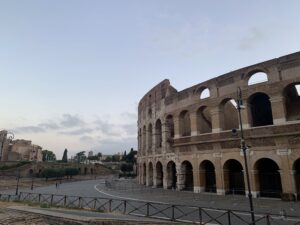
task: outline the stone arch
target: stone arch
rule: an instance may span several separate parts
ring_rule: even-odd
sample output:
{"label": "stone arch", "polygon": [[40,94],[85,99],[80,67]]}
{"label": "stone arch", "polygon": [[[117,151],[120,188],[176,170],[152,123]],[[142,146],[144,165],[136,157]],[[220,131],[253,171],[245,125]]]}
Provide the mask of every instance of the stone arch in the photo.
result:
{"label": "stone arch", "polygon": [[247,83],[248,87],[249,86],[261,83],[268,82],[269,78],[268,79],[268,75],[264,70],[258,69],[254,70],[253,70],[247,74],[247,79],[246,77]]}
{"label": "stone arch", "polygon": [[166,132],[167,140],[166,140],[169,144],[170,146],[173,142],[173,139],[175,134],[174,129],[174,119],[172,115],[168,115],[166,118],[166,124],[165,122],[166,126]]}
{"label": "stone arch", "polygon": [[148,126],[148,152],[151,153],[152,149],[152,144],[153,140],[152,142],[153,138],[153,128],[151,122]]}
{"label": "stone arch", "polygon": [[209,98],[211,94],[210,93],[210,89],[206,87],[202,88],[202,90],[200,92],[200,99],[204,99]]}
{"label": "stone arch", "polygon": [[200,175],[200,183],[204,192],[216,192],[216,177],[215,168],[214,164],[210,161],[209,160],[206,160],[202,161],[199,167]]}
{"label": "stone arch", "polygon": [[180,189],[191,191],[193,191],[194,187],[193,174],[193,167],[191,163],[188,161],[186,160],[181,163],[180,173],[180,177],[182,188]]}
{"label": "stone arch", "polygon": [[152,162],[149,162],[148,167],[148,186],[153,186],[153,166]]}
{"label": "stone arch", "polygon": [[146,169],[147,171],[146,167],[146,163],[143,164],[143,170],[142,168],[143,173],[142,178],[142,184],[146,185]]}
{"label": "stone arch", "polygon": [[161,162],[159,160],[156,164],[156,187],[163,187],[163,166]]}
{"label": "stone arch", "polygon": [[169,161],[167,165],[167,188],[170,189],[176,189],[177,185],[177,176],[176,165],[174,161]]}
{"label": "stone arch", "polygon": [[197,111],[197,130],[199,134],[207,133],[211,133],[212,131],[212,120],[210,111],[209,107],[205,106],[201,106]]}
{"label": "stone arch", "polygon": [[221,118],[222,123],[221,124],[221,128],[224,130],[231,130],[235,128],[239,128],[239,120],[238,116],[237,105],[236,100],[235,100],[232,98],[227,98],[223,100],[222,101],[220,104],[221,116],[223,116],[223,118]]}
{"label": "stone arch", "polygon": [[162,146],[162,124],[160,119],[159,118],[156,122],[155,127],[155,134],[156,148],[161,148]]}
{"label": "stone arch", "polygon": [[228,194],[239,194],[244,195],[245,193],[245,185],[243,171],[243,167],[241,163],[237,160],[233,159],[230,159],[225,162],[223,166],[224,178],[224,183],[225,193]]}
{"label": "stone arch", "polygon": [[143,127],[142,140],[143,152],[145,152],[146,148],[146,126]]}
{"label": "stone arch", "polygon": [[300,84],[299,82],[297,83],[292,83],[286,86],[283,91],[283,95],[285,99],[286,119],[288,121],[300,120],[300,109],[299,111],[300,103]]}
{"label": "stone arch", "polygon": [[259,195],[263,197],[273,197],[278,198],[281,196],[282,190],[281,179],[279,171],[280,170],[276,162],[271,159],[267,158],[262,158],[258,160],[257,160],[254,165],[255,177],[255,182],[260,194]]}
{"label": "stone arch", "polygon": [[269,125],[273,125],[273,117],[272,112],[271,103],[267,94],[261,92],[257,92],[250,96],[248,100],[250,111],[251,117],[252,127],[264,126]]}
{"label": "stone arch", "polygon": [[295,182],[296,188],[297,199],[299,200],[300,198],[300,158],[298,158],[294,163],[293,165],[294,175]]}
{"label": "stone arch", "polygon": [[187,136],[191,136],[191,126],[190,115],[188,111],[186,110],[185,110],[181,112],[179,116],[179,124],[180,136],[184,137]]}

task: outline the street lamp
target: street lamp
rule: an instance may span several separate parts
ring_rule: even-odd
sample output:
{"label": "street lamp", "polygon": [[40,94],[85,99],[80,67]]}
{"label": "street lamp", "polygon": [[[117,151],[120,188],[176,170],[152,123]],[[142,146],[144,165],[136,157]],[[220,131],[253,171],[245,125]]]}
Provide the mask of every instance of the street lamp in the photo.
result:
{"label": "street lamp", "polygon": [[243,104],[242,96],[242,92],[240,88],[241,87],[238,87],[237,94],[237,107],[239,119],[241,133],[240,136],[241,142],[241,146],[243,153],[244,157],[245,169],[247,182],[248,190],[248,197],[250,206],[251,214],[252,224],[255,225],[255,218],[253,205],[252,194],[250,185],[250,181],[248,168],[247,159],[247,148],[244,137],[242,121],[241,114],[241,110],[246,108],[245,107]]}

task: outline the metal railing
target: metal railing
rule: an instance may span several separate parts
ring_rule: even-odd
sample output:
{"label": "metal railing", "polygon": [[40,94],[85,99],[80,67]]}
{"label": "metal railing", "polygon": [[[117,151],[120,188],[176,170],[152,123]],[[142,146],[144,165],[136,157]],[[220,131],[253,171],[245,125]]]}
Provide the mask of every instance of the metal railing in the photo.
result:
{"label": "metal railing", "polygon": [[[0,200],[5,201],[21,201],[40,204],[46,204],[50,206],[61,207],[84,209],[102,212],[116,213],[130,215],[166,220],[180,222],[198,224],[203,224],[240,225],[252,225],[250,211],[230,210],[183,205],[179,205],[132,200],[92,197],[86,197],[62,195],[21,192],[18,195],[0,194]],[[300,225],[300,218],[283,215],[267,214],[255,214],[255,225]]]}

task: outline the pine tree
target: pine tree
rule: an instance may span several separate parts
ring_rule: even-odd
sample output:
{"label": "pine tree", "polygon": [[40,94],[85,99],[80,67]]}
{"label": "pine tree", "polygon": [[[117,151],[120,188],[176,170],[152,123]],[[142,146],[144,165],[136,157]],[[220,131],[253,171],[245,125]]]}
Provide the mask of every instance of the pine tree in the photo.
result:
{"label": "pine tree", "polygon": [[66,149],[65,149],[63,154],[62,161],[63,162],[65,162],[65,164],[68,160],[67,154],[68,150]]}

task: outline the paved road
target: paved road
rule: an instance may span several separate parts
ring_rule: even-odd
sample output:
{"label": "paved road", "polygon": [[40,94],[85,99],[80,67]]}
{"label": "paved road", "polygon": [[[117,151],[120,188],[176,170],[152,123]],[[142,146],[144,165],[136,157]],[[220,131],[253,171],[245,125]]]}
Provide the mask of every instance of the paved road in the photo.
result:
{"label": "paved road", "polygon": [[[159,209],[163,212],[154,215],[158,217],[171,216],[171,209],[161,203],[177,204],[201,207],[218,208],[228,208],[234,210],[248,210],[248,199],[243,196],[219,196],[212,194],[194,194],[190,192],[180,192],[168,190],[147,188],[127,181],[121,182],[117,188],[113,190],[106,187],[103,180],[100,179],[73,183],[65,183],[61,184],[57,187],[53,185],[46,187],[35,188],[33,191],[26,189],[19,189],[23,191],[35,193],[43,193],[63,195],[70,195],[86,197],[111,198],[116,198],[121,200],[125,199],[138,200],[142,200],[154,202],[148,209],[150,214],[154,214],[155,210]],[[300,215],[300,202],[284,202],[274,199],[254,199],[255,212],[264,213],[266,212],[278,214],[283,208],[288,215]],[[187,216],[181,218],[183,219],[199,217],[198,211],[194,210],[194,208],[181,206],[183,207],[174,210],[176,218],[185,213],[192,212]],[[147,210],[143,203],[134,202],[127,205],[128,208],[139,214],[145,214]],[[223,214],[223,210],[206,210],[202,217],[207,221],[209,220],[209,215],[215,217]],[[237,215],[232,214],[233,224],[242,224],[238,217],[249,221],[249,216],[242,213],[235,214]],[[291,224],[290,221],[282,221],[282,217],[276,218],[278,223],[279,220],[281,224]],[[224,221],[228,218],[225,213],[219,220]],[[115,207],[119,204],[116,200],[112,206]],[[14,193],[14,189],[6,192]],[[217,223],[217,221],[212,221],[212,223]]]}

